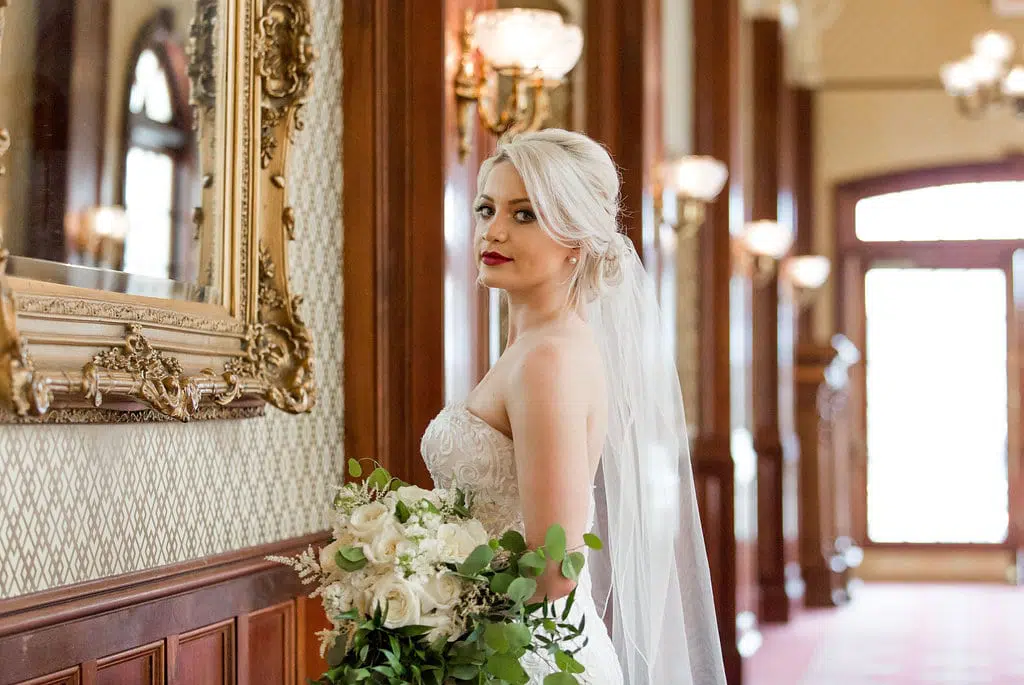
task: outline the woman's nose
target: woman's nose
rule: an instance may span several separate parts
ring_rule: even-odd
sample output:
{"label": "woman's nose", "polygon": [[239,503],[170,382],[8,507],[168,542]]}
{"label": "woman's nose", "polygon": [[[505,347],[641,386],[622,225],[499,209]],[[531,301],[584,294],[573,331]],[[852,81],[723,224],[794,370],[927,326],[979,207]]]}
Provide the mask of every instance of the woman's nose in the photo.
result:
{"label": "woman's nose", "polygon": [[488,224],[482,235],[483,240],[490,242],[502,242],[506,240],[507,236],[507,231],[500,220],[495,219]]}

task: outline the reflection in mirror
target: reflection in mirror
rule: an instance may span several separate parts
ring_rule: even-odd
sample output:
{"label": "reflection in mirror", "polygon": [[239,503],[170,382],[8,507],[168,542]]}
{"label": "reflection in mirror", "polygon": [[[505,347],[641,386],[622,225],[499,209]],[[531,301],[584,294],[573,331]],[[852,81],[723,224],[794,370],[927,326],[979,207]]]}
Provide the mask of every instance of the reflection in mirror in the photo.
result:
{"label": "reflection in mirror", "polygon": [[199,301],[219,301],[221,215],[216,200],[215,106],[219,69],[217,42],[218,0],[26,0],[9,3],[3,59],[0,63],[0,121],[11,133],[11,148],[5,159],[7,175],[0,187],[0,219],[4,246],[11,252],[8,274],[32,279],[148,296]]}

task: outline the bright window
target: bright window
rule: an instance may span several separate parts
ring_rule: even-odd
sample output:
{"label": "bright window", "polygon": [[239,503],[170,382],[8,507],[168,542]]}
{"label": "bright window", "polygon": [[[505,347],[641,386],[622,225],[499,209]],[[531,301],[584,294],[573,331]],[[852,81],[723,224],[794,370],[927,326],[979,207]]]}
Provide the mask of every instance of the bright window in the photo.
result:
{"label": "bright window", "polygon": [[875,542],[996,543],[1006,540],[1008,521],[1007,434],[1007,286],[1004,271],[993,269],[870,268],[865,277],[865,298],[867,322],[866,366],[867,377],[868,535]]}
{"label": "bright window", "polygon": [[860,200],[855,207],[856,236],[859,240],[872,242],[1024,239],[1024,181],[966,183],[929,187],[874,196]]}

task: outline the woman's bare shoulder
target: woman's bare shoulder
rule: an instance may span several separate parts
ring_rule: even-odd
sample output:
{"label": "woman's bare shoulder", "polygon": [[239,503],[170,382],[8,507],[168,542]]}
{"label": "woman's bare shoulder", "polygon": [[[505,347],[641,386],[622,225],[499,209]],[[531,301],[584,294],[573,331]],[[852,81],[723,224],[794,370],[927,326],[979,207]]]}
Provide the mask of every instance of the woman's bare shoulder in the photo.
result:
{"label": "woman's bare shoulder", "polygon": [[600,353],[592,333],[584,323],[576,325],[567,325],[537,334],[525,343],[514,364],[510,378],[513,386],[523,385],[549,387],[570,383],[576,390],[591,389],[595,376],[602,373]]}

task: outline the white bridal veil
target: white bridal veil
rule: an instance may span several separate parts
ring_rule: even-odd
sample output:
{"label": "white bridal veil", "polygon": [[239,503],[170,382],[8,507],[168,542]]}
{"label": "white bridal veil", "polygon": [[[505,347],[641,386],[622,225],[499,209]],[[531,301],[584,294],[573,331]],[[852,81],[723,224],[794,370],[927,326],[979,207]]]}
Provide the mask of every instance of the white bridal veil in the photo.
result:
{"label": "white bridal veil", "polygon": [[664,344],[654,281],[645,270],[629,238],[620,234],[621,245],[613,245],[606,258],[617,260],[622,279],[587,306],[587,315],[602,351],[608,379],[609,415],[608,436],[595,486],[597,504],[595,531],[607,544],[607,553],[589,555],[595,603],[601,614],[611,613],[612,636],[628,685],[726,685],[707,558],[698,511],[681,392],[673,351]]}

